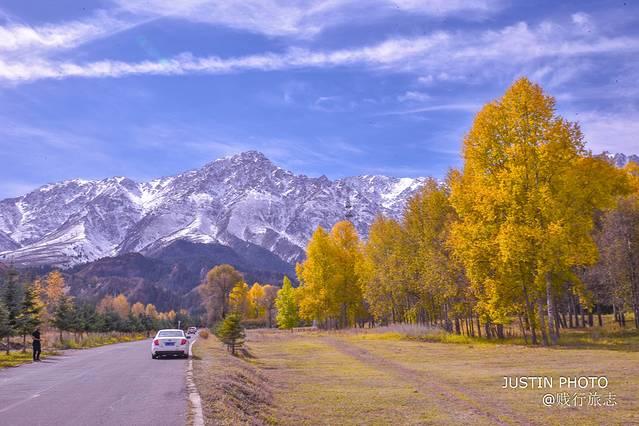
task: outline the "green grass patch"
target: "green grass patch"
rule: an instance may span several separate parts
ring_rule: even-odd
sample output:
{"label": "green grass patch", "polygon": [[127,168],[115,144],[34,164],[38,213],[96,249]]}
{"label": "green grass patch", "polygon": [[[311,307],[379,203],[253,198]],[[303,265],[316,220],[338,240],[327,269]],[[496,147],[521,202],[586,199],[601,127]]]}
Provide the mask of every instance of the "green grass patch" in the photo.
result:
{"label": "green grass patch", "polygon": [[[8,355],[4,352],[0,353],[0,368],[13,367],[23,364],[32,362],[32,352],[30,351],[25,352],[19,351],[13,351]],[[46,351],[41,354],[42,359],[56,354],[56,352]]]}

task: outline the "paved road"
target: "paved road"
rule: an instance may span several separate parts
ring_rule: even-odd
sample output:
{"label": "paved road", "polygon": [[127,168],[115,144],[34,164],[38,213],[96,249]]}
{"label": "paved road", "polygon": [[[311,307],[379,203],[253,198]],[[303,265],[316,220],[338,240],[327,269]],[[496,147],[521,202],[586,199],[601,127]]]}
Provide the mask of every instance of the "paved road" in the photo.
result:
{"label": "paved road", "polygon": [[110,345],[92,349],[70,352],[62,356],[47,359],[41,362],[8,369],[0,370],[0,424],[16,426],[23,425],[156,425],[185,425],[187,413],[187,398],[185,378],[187,359],[168,359],[152,360],[150,354],[150,340]]}

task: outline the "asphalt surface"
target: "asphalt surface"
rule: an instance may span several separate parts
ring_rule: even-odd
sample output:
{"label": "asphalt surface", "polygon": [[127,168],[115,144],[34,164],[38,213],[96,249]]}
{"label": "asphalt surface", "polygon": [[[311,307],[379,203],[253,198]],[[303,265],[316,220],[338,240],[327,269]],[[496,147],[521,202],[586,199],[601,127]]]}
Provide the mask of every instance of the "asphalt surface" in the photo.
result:
{"label": "asphalt surface", "polygon": [[187,396],[185,374],[188,361],[184,359],[151,359],[150,348],[151,340],[117,344],[91,349],[65,352],[63,356],[47,358],[41,362],[0,370],[0,425],[25,425],[185,425],[187,416]]}

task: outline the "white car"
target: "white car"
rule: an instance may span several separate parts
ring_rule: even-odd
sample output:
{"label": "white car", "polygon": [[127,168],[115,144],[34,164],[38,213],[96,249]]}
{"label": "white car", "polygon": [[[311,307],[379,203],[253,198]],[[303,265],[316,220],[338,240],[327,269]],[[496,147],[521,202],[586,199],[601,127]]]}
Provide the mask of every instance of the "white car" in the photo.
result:
{"label": "white car", "polygon": [[157,331],[158,332],[153,340],[151,348],[152,358],[156,359],[162,356],[179,356],[183,358],[188,358],[189,350],[189,343],[183,331],[179,329],[165,329]]}
{"label": "white car", "polygon": [[195,327],[189,327],[187,330],[187,334],[197,334],[197,328]]}

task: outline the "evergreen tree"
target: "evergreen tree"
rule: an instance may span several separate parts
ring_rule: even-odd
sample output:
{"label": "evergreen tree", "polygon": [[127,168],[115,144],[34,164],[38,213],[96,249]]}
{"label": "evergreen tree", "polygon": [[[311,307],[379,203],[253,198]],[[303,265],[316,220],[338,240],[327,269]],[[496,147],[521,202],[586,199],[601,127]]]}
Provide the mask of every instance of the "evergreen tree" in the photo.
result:
{"label": "evergreen tree", "polygon": [[290,279],[285,275],[283,282],[283,287],[279,291],[275,300],[277,311],[276,320],[279,328],[286,329],[291,329],[299,324],[299,316],[295,290],[292,286]]}
{"label": "evergreen tree", "polygon": [[72,331],[76,329],[76,311],[75,306],[71,297],[67,295],[62,295],[59,299],[54,312],[52,324],[59,330],[60,343],[63,339],[62,331]]}
{"label": "evergreen tree", "polygon": [[[0,301],[0,339],[6,338],[10,337],[12,333],[12,329],[9,323],[9,314],[8,310],[1,299]],[[9,354],[9,348],[7,345],[6,353]]]}
{"label": "evergreen tree", "polygon": [[9,353],[10,349],[10,337],[16,335],[19,331],[19,319],[22,306],[22,287],[18,282],[18,272],[11,268],[6,274],[4,278],[4,284],[1,289],[2,291],[0,298],[7,312],[7,323],[9,328],[8,333],[4,336],[6,340],[6,352]]}
{"label": "evergreen tree", "polygon": [[225,344],[232,355],[236,355],[236,348],[242,347],[245,337],[245,333],[241,323],[241,316],[237,313],[232,313],[227,316],[219,326],[216,331],[216,334],[221,341]]}
{"label": "evergreen tree", "polygon": [[21,310],[18,320],[18,332],[23,336],[23,352],[26,352],[26,336],[30,334],[42,323],[44,306],[41,299],[41,289],[39,280],[36,280],[25,287]]}

